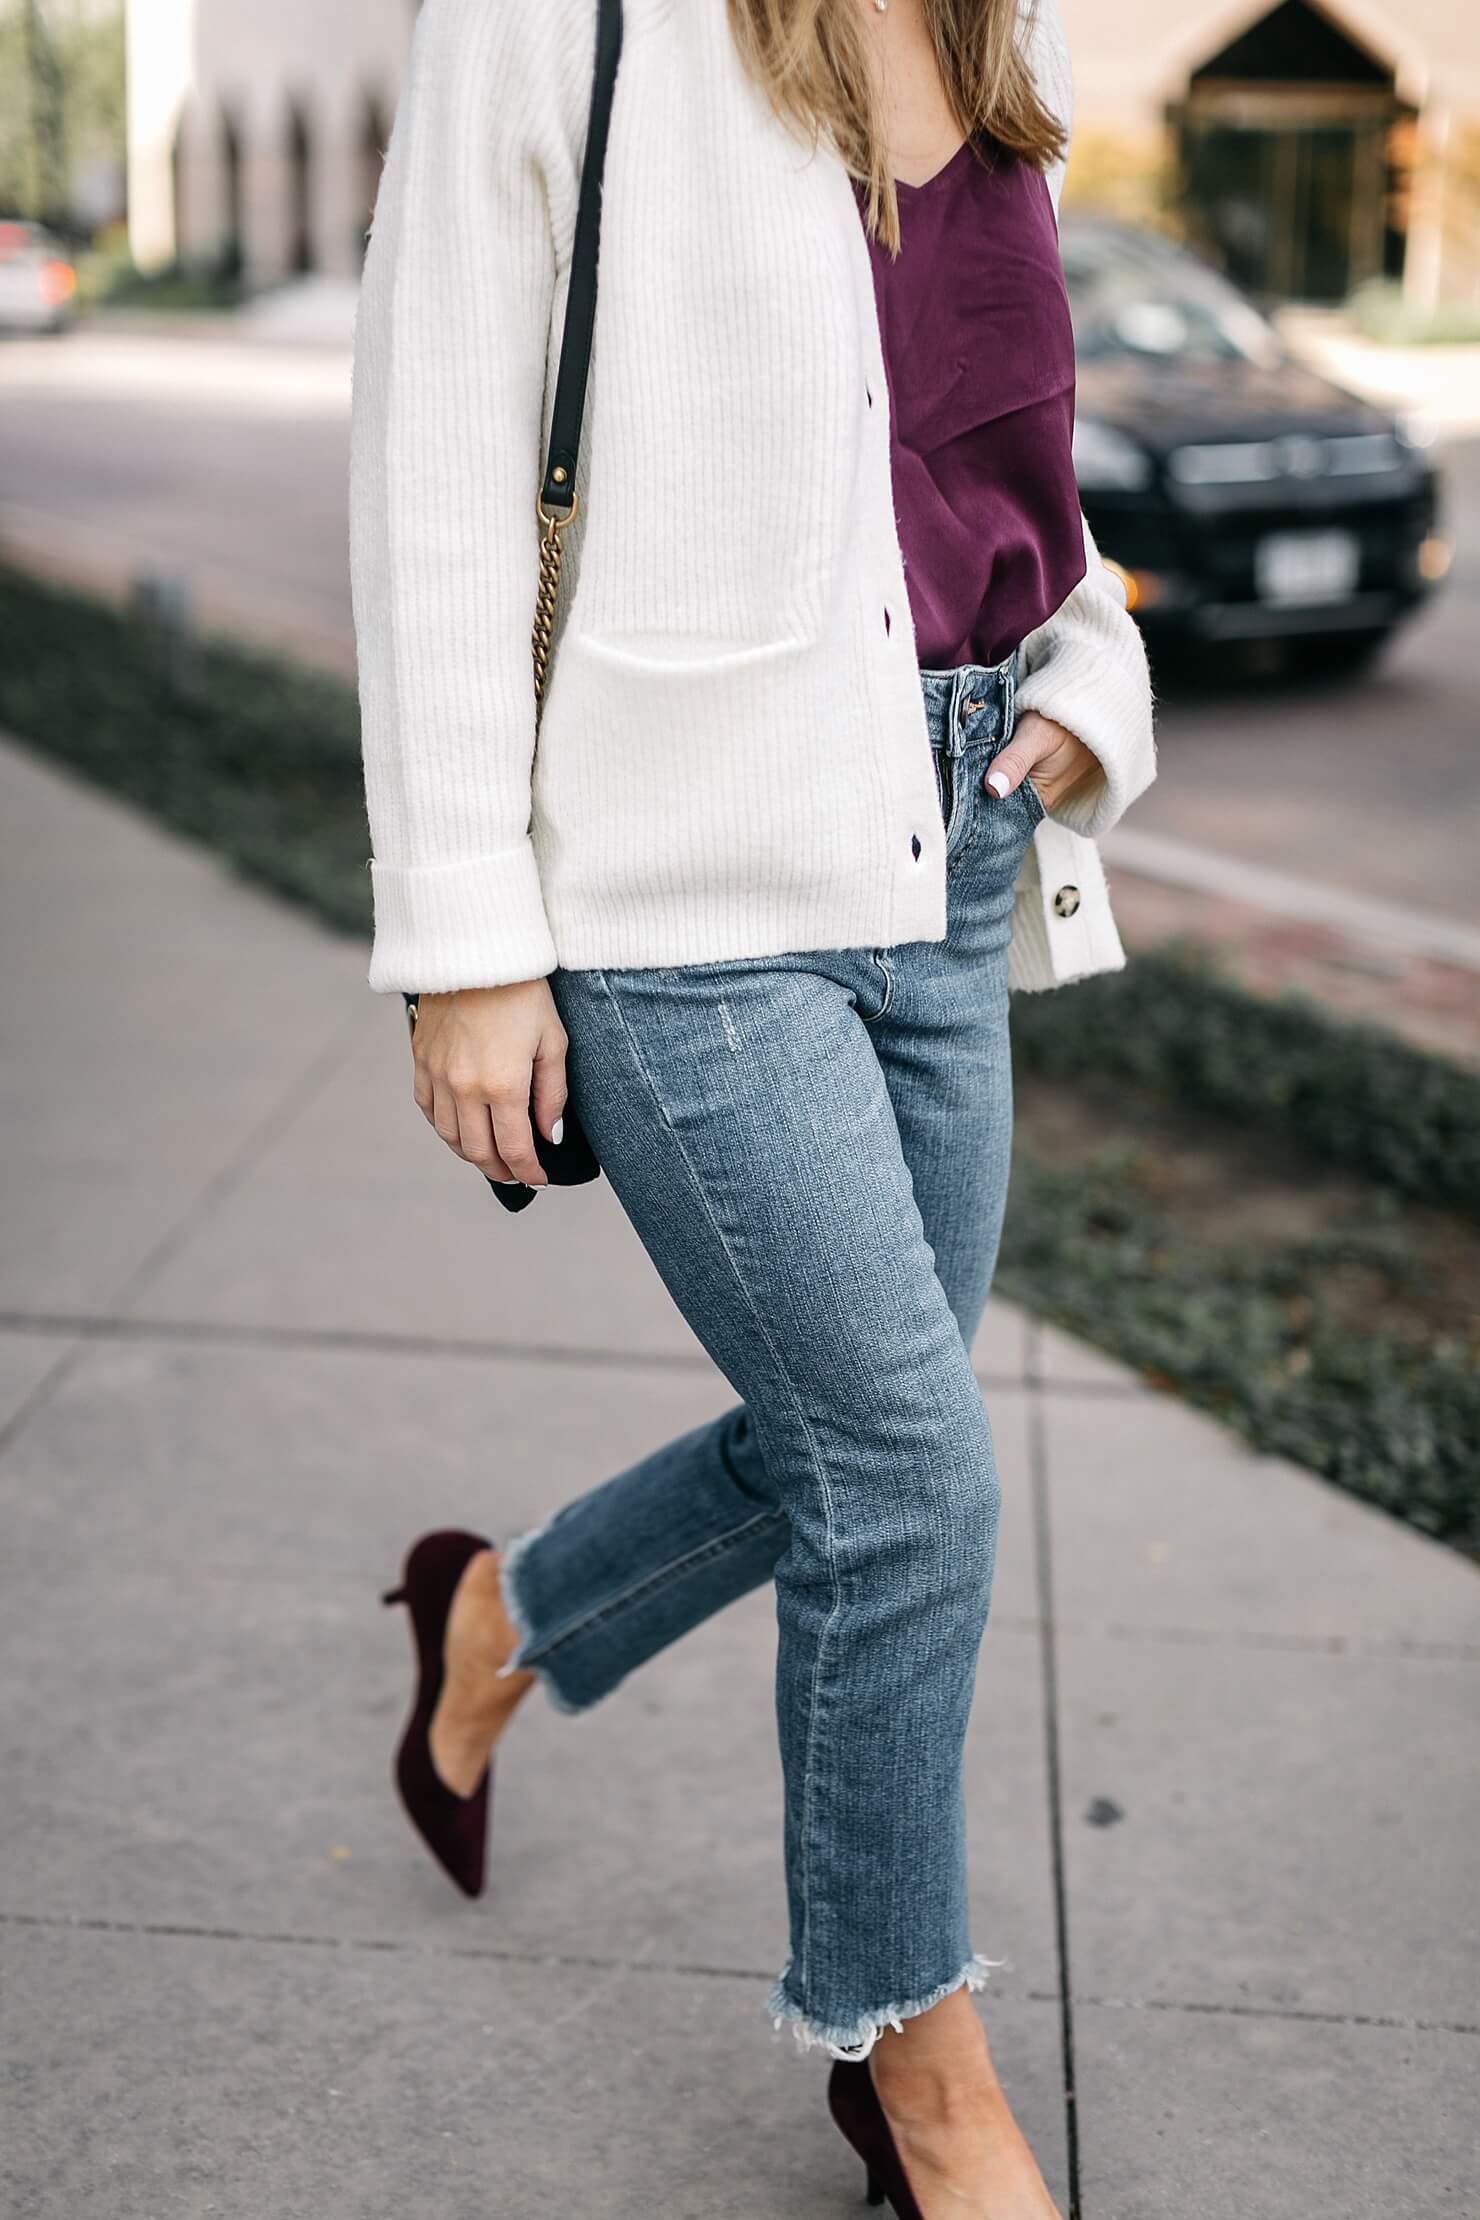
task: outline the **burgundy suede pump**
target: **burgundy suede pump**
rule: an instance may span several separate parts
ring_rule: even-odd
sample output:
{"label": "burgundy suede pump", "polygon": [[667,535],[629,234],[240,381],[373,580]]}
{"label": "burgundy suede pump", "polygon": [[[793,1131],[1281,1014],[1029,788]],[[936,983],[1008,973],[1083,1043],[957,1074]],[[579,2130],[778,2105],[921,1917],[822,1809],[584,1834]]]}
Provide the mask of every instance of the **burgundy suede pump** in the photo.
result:
{"label": "burgundy suede pump", "polygon": [[411,1823],[455,1885],[471,1898],[481,1894],[484,1884],[492,1768],[491,1764],[470,1796],[460,1797],[443,1782],[433,1764],[429,1742],[430,1725],[442,1687],[445,1633],[455,1590],[471,1557],[492,1545],[483,1537],[457,1530],[439,1530],[420,1537],[406,1555],[401,1584],[383,1594],[382,1603],[408,1605],[419,1669],[414,1701],[396,1755],[394,1780]]}
{"label": "burgundy suede pump", "polygon": [[829,2109],[836,2125],[864,2162],[867,2170],[867,2202],[875,2207],[888,2203],[899,2220],[923,2220],[908,2182],[889,2123],[878,2098],[868,2064],[838,2061],[833,2065],[828,2092]]}

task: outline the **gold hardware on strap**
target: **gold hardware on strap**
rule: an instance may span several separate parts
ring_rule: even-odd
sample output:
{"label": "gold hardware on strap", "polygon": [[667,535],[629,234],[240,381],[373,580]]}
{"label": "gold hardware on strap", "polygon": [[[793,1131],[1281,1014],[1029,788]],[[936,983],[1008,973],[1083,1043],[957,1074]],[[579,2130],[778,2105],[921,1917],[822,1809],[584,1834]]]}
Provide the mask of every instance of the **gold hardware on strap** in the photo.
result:
{"label": "gold hardware on strap", "polygon": [[576,516],[578,501],[573,494],[570,510],[564,516],[546,510],[540,497],[536,501],[536,514],[543,528],[540,541],[538,581],[532,637],[532,649],[536,713],[542,707],[553,637],[563,554],[560,535]]}

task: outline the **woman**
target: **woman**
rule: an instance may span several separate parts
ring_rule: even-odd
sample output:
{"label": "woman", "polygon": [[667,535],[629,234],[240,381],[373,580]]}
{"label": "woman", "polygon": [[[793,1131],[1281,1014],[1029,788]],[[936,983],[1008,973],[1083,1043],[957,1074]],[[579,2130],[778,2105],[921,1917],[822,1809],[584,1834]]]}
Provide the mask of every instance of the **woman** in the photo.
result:
{"label": "woman", "polygon": [[589,101],[595,0],[426,0],[367,255],[354,379],[353,556],[376,909],[372,986],[416,994],[415,1099],[448,1148],[492,1177],[544,1183],[531,1129],[559,1144],[567,1088],[618,1195],[678,1304],[743,1401],[589,1494],[501,1554],[477,1535],[426,1537],[406,1563],[423,1676],[399,1762],[407,1808],[456,1881],[480,1888],[492,1748],[536,1678],[562,1707],[589,1706],[655,1651],[758,1582],[774,1580],[791,1940],[771,2011],[834,2056],[833,2111],[897,2213],[1043,2220],[1054,2208],[997,2083],[971,1995],[986,1973],[967,1936],[961,1756],[992,1572],[1000,1492],[969,1349],[989,1286],[1004,1204],[1011,1120],[1007,996],[1122,962],[1093,842],[1154,775],[1149,689],[1138,637],[1082,523],[1070,463],[1074,361],[1052,213],[1068,135],[1068,67],[1051,1],[1025,23],[1008,0],[630,0],[605,174],[599,301],[579,517],[537,751],[528,657],[537,560],[533,515]]}

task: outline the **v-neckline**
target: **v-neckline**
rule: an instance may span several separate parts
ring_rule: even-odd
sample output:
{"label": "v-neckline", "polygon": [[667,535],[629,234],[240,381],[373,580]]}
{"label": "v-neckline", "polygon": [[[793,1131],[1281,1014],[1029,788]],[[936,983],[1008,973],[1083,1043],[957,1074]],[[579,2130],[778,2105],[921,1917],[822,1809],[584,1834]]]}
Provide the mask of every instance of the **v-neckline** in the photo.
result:
{"label": "v-neckline", "polygon": [[972,133],[962,140],[951,156],[928,178],[917,183],[895,178],[896,193],[917,195],[927,192],[939,183],[956,166],[972,147],[976,133]]}

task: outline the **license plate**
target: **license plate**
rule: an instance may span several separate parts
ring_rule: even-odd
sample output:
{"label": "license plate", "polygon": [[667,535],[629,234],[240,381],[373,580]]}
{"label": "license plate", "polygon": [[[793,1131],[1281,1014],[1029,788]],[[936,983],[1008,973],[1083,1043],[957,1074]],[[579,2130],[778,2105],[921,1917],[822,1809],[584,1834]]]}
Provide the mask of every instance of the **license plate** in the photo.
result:
{"label": "license plate", "polygon": [[1342,600],[1352,595],[1357,588],[1360,566],[1360,546],[1355,536],[1342,530],[1318,533],[1269,534],[1256,545],[1255,582],[1260,599],[1271,602],[1316,604]]}

